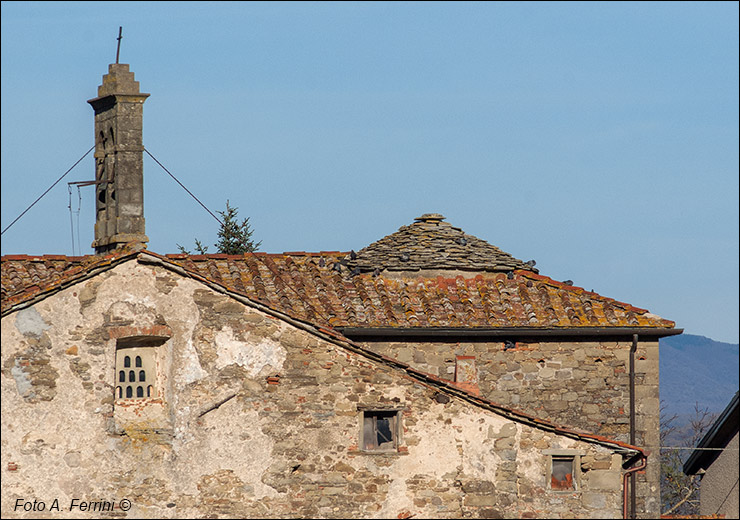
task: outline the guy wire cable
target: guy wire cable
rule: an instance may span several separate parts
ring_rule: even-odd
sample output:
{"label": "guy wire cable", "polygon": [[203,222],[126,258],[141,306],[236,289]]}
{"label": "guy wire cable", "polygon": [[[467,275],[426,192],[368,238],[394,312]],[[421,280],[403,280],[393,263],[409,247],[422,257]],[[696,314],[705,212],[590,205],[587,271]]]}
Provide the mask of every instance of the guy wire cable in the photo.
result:
{"label": "guy wire cable", "polygon": [[[255,254],[253,257],[258,259],[266,268],[280,279],[284,285],[297,295],[300,300],[318,316],[328,322],[328,318],[326,318],[322,312],[319,312],[313,304],[302,296],[290,283],[286,283],[281,274],[272,269],[262,257]],[[167,173],[213,217],[222,225],[224,224],[191,192],[145,148],[144,151]]]}
{"label": "guy wire cable", "polygon": [[59,182],[80,162],[96,147],[94,145],[77,161],[58,179],[40,196],[1,232],[0,233],[1,236],[3,234],[13,225],[43,197]]}

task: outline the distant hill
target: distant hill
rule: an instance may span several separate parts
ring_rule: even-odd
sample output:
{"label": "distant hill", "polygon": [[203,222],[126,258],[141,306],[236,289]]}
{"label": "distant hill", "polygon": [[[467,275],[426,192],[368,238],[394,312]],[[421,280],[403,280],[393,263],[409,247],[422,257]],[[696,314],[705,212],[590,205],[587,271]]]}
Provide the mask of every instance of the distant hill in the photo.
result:
{"label": "distant hill", "polygon": [[665,406],[666,414],[677,414],[679,424],[684,424],[693,413],[696,403],[702,408],[708,408],[711,413],[720,413],[738,390],[740,382],[740,345],[715,341],[707,337],[687,334],[660,338],[660,396]]}

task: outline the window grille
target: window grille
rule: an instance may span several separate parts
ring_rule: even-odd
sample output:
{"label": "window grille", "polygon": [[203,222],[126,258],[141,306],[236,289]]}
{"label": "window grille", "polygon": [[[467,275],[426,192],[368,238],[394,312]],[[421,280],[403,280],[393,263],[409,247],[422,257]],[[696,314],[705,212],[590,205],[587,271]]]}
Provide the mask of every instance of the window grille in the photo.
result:
{"label": "window grille", "polygon": [[156,347],[144,346],[127,346],[119,347],[116,352],[116,367],[117,379],[115,393],[115,399],[137,399],[157,397],[156,384]]}

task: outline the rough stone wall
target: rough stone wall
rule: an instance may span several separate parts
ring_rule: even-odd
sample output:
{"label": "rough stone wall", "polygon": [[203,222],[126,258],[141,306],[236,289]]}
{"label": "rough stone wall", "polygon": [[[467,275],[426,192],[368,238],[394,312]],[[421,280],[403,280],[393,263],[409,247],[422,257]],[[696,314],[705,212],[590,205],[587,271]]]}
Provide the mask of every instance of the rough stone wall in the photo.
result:
{"label": "rough stone wall", "polygon": [[[356,517],[617,518],[621,516],[621,457],[602,447],[517,423],[454,397],[444,404],[433,398],[436,391],[387,366],[376,363],[168,271],[130,261],[2,319],[2,517]],[[170,338],[157,346],[157,396],[133,404],[114,400],[116,344],[123,338],[165,337]],[[370,454],[359,449],[360,406],[403,408],[400,447],[394,453]],[[547,450],[578,450],[581,456],[579,490],[559,493],[547,488]],[[121,508],[123,498],[130,501],[131,509]]]}
{"label": "rough stone wall", "polygon": [[[631,342],[575,340],[571,342],[556,341],[520,342],[508,346],[503,342],[458,342],[445,340],[436,342],[386,341],[368,341],[363,343],[367,348],[409,364],[419,369],[446,379],[454,380],[456,361],[460,356],[475,358],[480,395],[504,406],[511,407],[571,428],[580,428],[623,442],[629,442],[629,354]],[[655,455],[649,459],[648,467],[637,475],[637,510],[647,518],[659,515],[660,502],[659,489],[659,362],[658,341],[640,341],[635,355],[636,443]]]}
{"label": "rough stone wall", "polygon": [[95,110],[95,137],[96,181],[108,181],[96,185],[96,210],[95,239],[93,245],[99,253],[120,247],[132,241],[146,242],[143,197],[143,104],[149,94],[139,92],[139,85],[127,64],[111,64],[98,91],[99,97],[88,101]]}

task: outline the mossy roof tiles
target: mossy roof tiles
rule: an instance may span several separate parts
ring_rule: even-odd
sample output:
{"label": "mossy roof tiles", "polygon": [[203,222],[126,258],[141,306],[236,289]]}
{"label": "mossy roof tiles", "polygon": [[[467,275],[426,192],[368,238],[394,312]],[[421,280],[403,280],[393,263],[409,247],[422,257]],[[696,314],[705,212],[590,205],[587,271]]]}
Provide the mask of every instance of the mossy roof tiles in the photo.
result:
{"label": "mossy roof tiles", "polygon": [[[674,323],[641,309],[538,274],[537,270],[486,242],[449,225],[440,214],[425,214],[413,223],[355,253],[338,252],[228,255],[223,254],[201,255],[174,254],[163,257],[147,251],[141,253],[159,258],[246,297],[297,318],[334,328],[453,329],[493,329],[514,328],[559,329],[598,327],[639,327],[672,328]],[[137,254],[124,249],[105,256],[68,257],[57,255],[32,256],[18,255],[2,257],[2,313],[26,301],[57,290]]]}
{"label": "mossy roof tiles", "polygon": [[[395,273],[391,276],[371,273],[352,274],[349,268],[341,265],[345,253],[287,254],[257,253],[237,256],[221,255],[169,255],[160,258],[230,290],[297,318],[332,327],[403,328],[479,328],[488,329],[518,327],[551,329],[594,327],[647,327],[672,328],[674,323],[654,315],[643,309],[556,281],[528,270],[515,270],[510,274],[500,272],[430,277]],[[93,271],[125,259],[130,253],[105,257],[41,257],[7,256],[2,258],[2,312],[22,302],[86,277]]]}
{"label": "mossy roof tiles", "polygon": [[[108,255],[80,257],[15,255],[2,257],[2,306],[4,315],[20,304],[32,302],[124,262],[134,260],[148,264],[157,264],[208,284],[216,288],[261,276],[267,270],[279,277],[285,271],[279,268],[285,264],[292,264],[292,278],[299,278],[305,281],[313,280],[317,289],[325,288],[324,277],[334,278],[336,289],[353,286],[340,272],[335,271],[327,261],[342,259],[345,254],[333,253],[308,254],[302,253],[276,255],[252,254],[242,256],[214,255],[168,255],[164,257],[148,251],[132,251],[120,250]],[[295,325],[310,331],[351,351],[405,372],[407,376],[420,383],[457,397],[510,419],[572,438],[602,445],[624,455],[638,454],[645,458],[645,452],[639,447],[580,430],[553,423],[495,403],[469,391],[461,385],[421,371],[394,359],[376,353],[332,330],[314,326],[309,323],[291,322]],[[462,277],[446,280],[439,276],[436,289],[454,286],[461,289],[467,285]],[[407,295],[401,306],[406,312],[413,307],[413,300]],[[212,272],[231,273],[217,282],[210,278]],[[450,306],[452,301],[469,303],[468,299],[451,297],[448,302],[439,306]],[[385,297],[392,310],[396,298],[386,292]],[[326,299],[325,312],[336,310],[335,304]],[[378,286],[384,286],[389,280],[373,276]],[[271,277],[267,276],[267,286],[277,287],[286,282],[270,283]],[[345,303],[351,300],[350,294],[339,291]],[[345,305],[349,315],[355,310],[354,305]],[[247,283],[243,287],[248,291],[257,284]],[[307,298],[302,303],[313,306]],[[269,297],[270,292],[260,291]]]}

